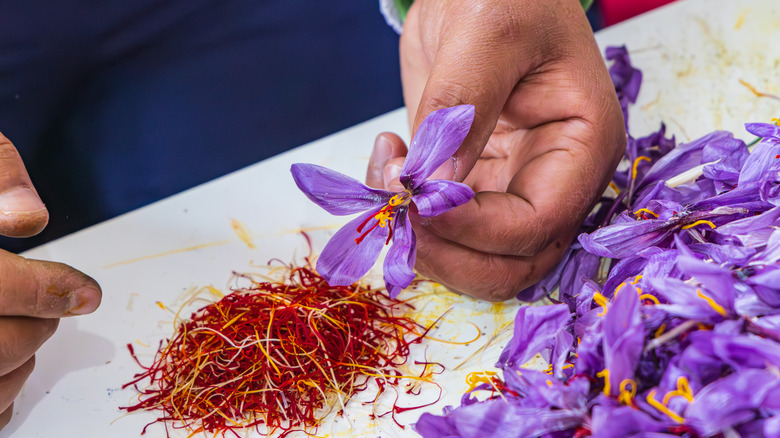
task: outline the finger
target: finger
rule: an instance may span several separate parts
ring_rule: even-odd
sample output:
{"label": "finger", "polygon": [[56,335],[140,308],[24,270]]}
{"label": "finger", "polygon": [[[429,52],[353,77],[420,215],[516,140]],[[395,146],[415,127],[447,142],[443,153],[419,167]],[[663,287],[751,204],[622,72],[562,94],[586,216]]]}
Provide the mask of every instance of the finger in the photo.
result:
{"label": "finger", "polygon": [[0,252],[0,315],[32,316],[42,318],[53,318],[72,315],[79,315],[93,312],[100,304],[102,293],[100,287],[94,279],[67,265],[60,263],[27,259],[4,251]]}
{"label": "finger", "polygon": [[9,423],[13,416],[13,403],[11,403],[0,415],[0,430],[2,429]]}
{"label": "finger", "polygon": [[53,318],[37,318],[12,316],[0,318],[0,376],[6,375],[26,363],[43,344],[47,340],[54,334],[58,325],[59,319]]}
{"label": "finger", "polygon": [[385,182],[384,175],[386,165],[392,160],[406,156],[407,152],[406,146],[401,138],[397,134],[386,132],[378,134],[369,162],[366,178],[366,184],[371,187],[385,189]]}
{"label": "finger", "polygon": [[502,301],[513,298],[522,290],[542,279],[546,273],[554,267],[566,250],[567,245],[551,245],[541,251],[535,257],[522,257],[493,254],[474,250],[441,238],[420,227],[415,227],[418,245],[417,261],[415,268],[423,275],[433,279],[455,292],[466,294],[486,301]]}
{"label": "finger", "polygon": [[25,382],[32,372],[35,364],[35,360],[33,356],[16,369],[9,373],[0,377],[0,409],[3,413],[0,422],[0,427],[4,427],[11,419],[13,410],[13,402],[20,392]]}
{"label": "finger", "polygon": [[46,226],[49,217],[48,212],[40,199],[31,182],[21,158],[12,143],[0,133],[0,235],[12,237],[28,237],[39,233]]}

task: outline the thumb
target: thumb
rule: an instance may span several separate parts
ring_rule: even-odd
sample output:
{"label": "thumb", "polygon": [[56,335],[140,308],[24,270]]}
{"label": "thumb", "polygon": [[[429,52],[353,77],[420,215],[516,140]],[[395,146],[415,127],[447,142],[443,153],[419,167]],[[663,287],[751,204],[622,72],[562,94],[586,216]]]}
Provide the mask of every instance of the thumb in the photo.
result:
{"label": "thumb", "polygon": [[48,222],[49,214],[34,188],[20,156],[11,142],[0,133],[0,235],[12,237],[27,237],[40,233]]}
{"label": "thumb", "polygon": [[5,251],[0,252],[0,315],[15,316],[27,316],[41,318],[58,318],[63,316],[80,315],[93,312],[100,304],[102,296],[101,288],[95,280],[83,273],[65,264],[53,262],[28,259]]}

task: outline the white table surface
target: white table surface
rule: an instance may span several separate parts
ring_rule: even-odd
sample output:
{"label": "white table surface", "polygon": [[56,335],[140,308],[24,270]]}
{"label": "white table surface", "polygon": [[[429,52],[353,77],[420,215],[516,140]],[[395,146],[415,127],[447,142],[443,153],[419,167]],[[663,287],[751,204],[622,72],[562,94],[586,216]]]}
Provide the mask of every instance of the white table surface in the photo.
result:
{"label": "white table surface", "polygon": [[[97,278],[104,290],[103,305],[91,316],[63,319],[56,334],[38,351],[36,368],[15,404],[15,414],[10,424],[0,432],[0,437],[135,437],[155,415],[145,413],[126,415],[117,408],[133,403],[135,392],[119,388],[141,369],[133,362],[125,346],[133,343],[142,360],[150,361],[158,341],[172,335],[171,315],[155,303],[177,309],[189,290],[210,285],[225,291],[233,271],[254,272],[271,258],[298,262],[309,250],[298,232],[307,229],[318,251],[344,219],[330,216],[299,193],[288,171],[294,162],[314,162],[362,179],[375,134],[384,131],[407,133],[405,110],[401,109],[280,155],[159,202],[27,252],[27,257],[65,262]],[[780,100],[755,95],[741,80],[763,92],[780,96],[780,0],[684,0],[597,33],[600,46],[627,44],[634,64],[645,72],[641,95],[631,114],[631,132],[636,136],[649,134],[664,120],[680,141],[688,141],[716,129],[728,129],[743,139],[752,139],[741,127],[746,121],[766,121],[780,116]],[[491,368],[511,332],[505,331],[502,340],[457,370],[452,370],[486,342],[497,330],[511,323],[517,303],[487,304],[441,292],[416,299],[420,321],[425,323],[453,307],[432,336],[453,340],[470,339],[478,330],[467,321],[475,322],[483,335],[469,346],[427,341],[427,356],[443,363],[449,370],[435,379],[445,389],[439,404],[396,416],[403,425],[413,423],[422,411],[439,412],[446,404],[456,404],[467,387],[464,378],[468,372]],[[369,419],[370,409],[355,402],[347,406],[347,419],[327,423],[320,430],[320,436],[417,436],[408,427],[403,431],[390,421]],[[243,224],[251,232],[252,249],[232,228],[233,219]],[[163,428],[155,424],[145,436],[166,436]],[[429,390],[409,403],[423,402],[436,392]]]}

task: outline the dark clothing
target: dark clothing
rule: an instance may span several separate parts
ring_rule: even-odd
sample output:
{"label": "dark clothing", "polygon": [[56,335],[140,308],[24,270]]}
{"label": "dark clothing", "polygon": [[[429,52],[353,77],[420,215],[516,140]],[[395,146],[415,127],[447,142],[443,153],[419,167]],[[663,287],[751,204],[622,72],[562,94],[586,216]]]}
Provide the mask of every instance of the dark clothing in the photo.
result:
{"label": "dark clothing", "polygon": [[[106,0],[102,1],[0,0],[0,129],[19,149],[34,183],[51,214],[49,227],[37,238],[2,242],[4,248],[16,251],[44,242],[141,206],[401,106],[397,35],[384,23],[376,1],[356,0],[321,2],[310,0]],[[257,187],[258,199],[267,188]]]}

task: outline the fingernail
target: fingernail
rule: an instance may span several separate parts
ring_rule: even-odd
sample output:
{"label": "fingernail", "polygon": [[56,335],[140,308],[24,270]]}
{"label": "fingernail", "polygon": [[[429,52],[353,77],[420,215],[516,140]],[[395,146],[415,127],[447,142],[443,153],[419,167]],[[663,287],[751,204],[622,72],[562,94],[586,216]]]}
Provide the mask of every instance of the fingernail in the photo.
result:
{"label": "fingernail", "polygon": [[45,209],[44,205],[32,189],[25,187],[16,187],[0,194],[0,212],[7,214],[20,213],[27,213],[40,211]]}
{"label": "fingernail", "polygon": [[393,164],[389,164],[384,167],[384,182],[387,190],[396,192],[405,190],[404,189],[399,180],[402,168],[400,166]]}
{"label": "fingernail", "polygon": [[70,307],[68,310],[68,314],[79,315],[88,314],[94,312],[98,307],[100,303],[100,294],[92,288],[81,288],[74,292],[70,299]]}
{"label": "fingernail", "polygon": [[449,158],[437,169],[433,173],[429,179],[436,179],[453,180],[455,175],[455,158]]}
{"label": "fingernail", "polygon": [[370,163],[375,166],[380,167],[384,165],[391,157],[393,146],[390,140],[388,140],[384,135],[380,135],[376,138],[374,147],[370,159]]}

